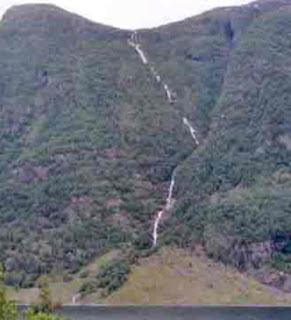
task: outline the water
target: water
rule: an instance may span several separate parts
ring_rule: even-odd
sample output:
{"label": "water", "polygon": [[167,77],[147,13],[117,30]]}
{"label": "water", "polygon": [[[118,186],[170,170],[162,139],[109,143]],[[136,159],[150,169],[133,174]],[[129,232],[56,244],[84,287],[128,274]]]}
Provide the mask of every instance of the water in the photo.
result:
{"label": "water", "polygon": [[[128,39],[128,44],[136,50],[136,51],[139,55],[141,59],[143,64],[147,65],[149,62],[145,55],[145,54],[141,48],[141,44],[138,41],[138,35],[136,31],[134,31],[131,35],[131,39]],[[191,125],[186,117],[183,117],[183,122],[188,128],[192,137],[195,142],[197,146],[199,146],[199,142],[196,136],[196,131]],[[172,92],[169,87],[166,83],[163,83],[163,88],[166,94],[167,99],[169,103],[173,104],[174,102],[173,98],[172,97]],[[153,75],[159,84],[162,80],[156,69],[152,66],[151,65],[150,70]]]}
{"label": "water", "polygon": [[[154,223],[154,227],[152,235],[153,239],[153,244],[154,248],[157,244],[158,234],[158,229],[160,222],[163,217],[164,213],[170,210],[172,206],[172,194],[175,183],[175,171],[172,176],[171,182],[165,207],[156,215]],[[136,50],[141,59],[143,64],[147,65],[149,62],[145,55],[145,54],[141,48],[141,45],[138,40],[138,35],[135,30],[131,35],[130,39],[128,39],[128,44]],[[186,117],[184,117],[183,122],[188,128],[192,137],[194,140],[197,146],[199,146],[199,142],[196,136],[196,131],[191,125]],[[174,102],[172,96],[172,92],[167,84],[163,82],[163,88],[166,94],[167,99],[169,103],[173,104]],[[153,66],[150,66],[150,70],[152,74],[155,78],[158,83],[162,81],[161,77]]]}
{"label": "water", "polygon": [[168,85],[166,84],[164,84],[164,89],[169,103],[173,103],[172,95],[171,90],[170,90]]}
{"label": "water", "polygon": [[163,214],[163,210],[159,211],[156,218],[154,223],[153,236],[153,246],[155,247],[157,245],[158,233],[158,228],[161,218],[162,220]]}
{"label": "water", "polygon": [[[135,42],[134,43],[135,36],[132,36],[131,39],[132,40],[128,40],[128,44],[134,48],[139,55],[143,63],[144,64],[148,64],[148,61],[144,53],[141,48],[140,44],[139,44]],[[136,35],[135,33],[134,35]]]}
{"label": "water", "polygon": [[[141,47],[141,45],[138,41],[138,35],[136,31],[131,34],[131,38],[128,40],[128,44],[135,49],[142,61],[142,63],[146,65],[150,63],[149,62],[147,58]],[[165,92],[167,97],[168,102],[172,104],[174,101],[172,98],[172,93],[168,85],[164,83],[163,86]],[[157,82],[160,83],[162,79],[161,78],[160,76],[153,66],[151,66],[150,69],[151,72],[154,76]]]}
{"label": "water", "polygon": [[157,243],[158,235],[158,229],[160,221],[162,218],[165,212],[167,212],[172,209],[173,201],[172,197],[173,195],[173,191],[175,184],[175,175],[176,175],[175,171],[174,171],[171,178],[171,182],[168,190],[168,194],[165,207],[160,211],[158,213],[154,223],[153,238],[153,246],[155,247]]}
{"label": "water", "polygon": [[198,147],[199,143],[199,142],[196,136],[196,132],[195,130],[190,124],[187,118],[185,116],[183,119],[183,123],[188,127],[191,135],[193,139],[197,145]]}
{"label": "water", "polygon": [[249,307],[209,306],[124,306],[79,306],[64,306],[58,313],[64,317],[71,320],[117,320],[115,319],[124,320],[189,320],[291,320],[291,307],[259,307],[253,306]]}
{"label": "water", "polygon": [[166,201],[166,205],[165,209],[168,210],[170,210],[172,208],[173,202],[173,192],[175,184],[175,181],[176,171],[174,171],[171,177],[171,181],[168,192],[168,196]]}

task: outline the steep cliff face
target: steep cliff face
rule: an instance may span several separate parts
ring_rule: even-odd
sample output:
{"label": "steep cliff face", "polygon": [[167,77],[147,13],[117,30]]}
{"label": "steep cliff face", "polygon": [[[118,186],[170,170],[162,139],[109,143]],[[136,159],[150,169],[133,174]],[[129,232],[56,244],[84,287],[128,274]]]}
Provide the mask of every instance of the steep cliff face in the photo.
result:
{"label": "steep cliff face", "polygon": [[83,264],[112,247],[122,246],[140,249],[150,248],[157,215],[164,207],[174,171],[175,185],[171,193],[175,203],[158,222],[159,246],[165,243],[186,246],[203,244],[209,255],[236,265],[243,255],[246,265],[254,265],[245,253],[244,243],[250,243],[249,248],[260,247],[256,243],[268,243],[275,232],[289,234],[291,225],[290,216],[291,199],[290,142],[291,137],[289,92],[291,83],[289,75],[291,39],[287,31],[291,23],[289,1],[261,1],[242,7],[218,9],[181,22],[150,30],[141,30],[137,34],[93,23],[52,6],[42,5],[28,5],[11,8],[0,23],[0,260],[4,262],[10,283],[28,286],[40,274],[56,269],[76,270]]}
{"label": "steep cliff face", "polygon": [[224,233],[235,241],[267,241],[276,231],[289,232],[290,192],[290,151],[284,137],[290,136],[290,103],[289,99],[290,79],[285,70],[290,64],[289,54],[290,38],[284,31],[290,24],[290,7],[285,7],[258,16],[247,29],[233,49],[224,78],[222,89],[216,104],[212,109],[210,130],[204,145],[204,150],[198,151],[184,163],[180,177],[183,178],[185,188],[181,189],[180,198],[184,202],[179,214],[184,218],[189,217],[194,227],[199,226],[203,239],[208,232],[207,239],[211,239],[216,233],[220,235]]}

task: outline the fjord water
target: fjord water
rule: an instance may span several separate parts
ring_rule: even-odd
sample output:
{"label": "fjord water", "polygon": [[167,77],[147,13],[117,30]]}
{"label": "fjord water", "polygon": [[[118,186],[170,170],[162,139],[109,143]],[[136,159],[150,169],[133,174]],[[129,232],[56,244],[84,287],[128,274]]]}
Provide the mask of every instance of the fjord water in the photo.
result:
{"label": "fjord water", "polygon": [[126,320],[291,320],[291,308],[289,307],[247,306],[230,307],[226,306],[92,306],[83,306],[64,306],[58,313],[70,320]]}

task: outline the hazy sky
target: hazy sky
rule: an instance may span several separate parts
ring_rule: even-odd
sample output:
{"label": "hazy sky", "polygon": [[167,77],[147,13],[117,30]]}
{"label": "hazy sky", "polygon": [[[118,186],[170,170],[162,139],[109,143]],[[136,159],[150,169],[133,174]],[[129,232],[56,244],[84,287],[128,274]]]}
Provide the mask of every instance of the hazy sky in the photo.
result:
{"label": "hazy sky", "polygon": [[11,6],[16,4],[31,3],[47,3],[49,2],[64,8],[70,11],[75,12],[94,21],[111,25],[122,28],[130,28],[130,29],[156,26],[170,22],[180,20],[197,14],[215,7],[245,4],[251,2],[250,0],[49,0],[45,1],[41,0],[37,1],[13,0],[0,0],[0,18],[5,10]]}

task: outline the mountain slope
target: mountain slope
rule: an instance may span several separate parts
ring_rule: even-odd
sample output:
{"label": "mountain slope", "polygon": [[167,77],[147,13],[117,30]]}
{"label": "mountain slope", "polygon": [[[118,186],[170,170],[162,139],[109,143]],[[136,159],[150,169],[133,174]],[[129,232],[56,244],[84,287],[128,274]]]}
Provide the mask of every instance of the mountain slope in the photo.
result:
{"label": "mountain slope", "polygon": [[[1,258],[11,276],[11,282],[19,281],[23,285],[29,285],[36,276],[53,268],[76,268],[109,248],[134,239],[142,232],[148,233],[152,223],[152,217],[163,199],[163,182],[168,179],[173,167],[190,152],[189,143],[184,141],[185,133],[178,129],[180,122],[178,111],[168,106],[161,91],[152,85],[149,72],[141,66],[132,49],[127,45],[128,32],[96,25],[49,6],[25,6],[13,9],[4,17],[0,31],[1,53],[1,160]],[[23,270],[23,275],[18,276],[18,270]]]}
{"label": "mountain slope", "polygon": [[[0,24],[0,235],[0,258],[6,269],[7,283],[27,287],[41,274],[62,269],[74,271],[112,248],[121,247],[124,251],[149,249],[154,241],[151,237],[157,213],[163,208],[164,214],[158,228],[158,243],[185,246],[204,245],[208,254],[243,269],[261,266],[261,261],[270,260],[275,252],[270,241],[280,233],[284,247],[289,244],[290,221],[290,124],[289,89],[290,37],[287,32],[291,19],[289,1],[260,1],[248,6],[218,9],[187,20],[151,30],[141,30],[137,34],[93,23],[52,6],[30,5],[15,7],[7,12]],[[176,176],[171,207],[164,207],[173,172]],[[288,270],[289,263],[285,255],[282,269]],[[257,252],[261,244],[265,245],[263,252]],[[278,250],[273,261],[276,266]],[[142,60],[140,50],[147,60]]]}
{"label": "mountain slope", "polygon": [[[187,250],[163,248],[160,252],[153,257],[141,260],[141,264],[135,267],[127,282],[124,287],[112,294],[105,302],[118,305],[123,304],[143,304],[147,305],[159,304],[174,305],[172,304],[187,305],[191,305],[195,304],[204,305],[228,305],[252,305],[288,304],[290,300],[290,294],[283,293],[260,284],[253,278],[240,273],[236,270],[206,258],[198,249],[196,253]],[[93,295],[85,298],[85,303],[95,303],[99,300]]]}
{"label": "mountain slope", "polygon": [[[182,185],[184,187],[179,194],[189,210],[179,210],[183,220],[187,215],[192,222],[200,228],[199,236],[212,239],[222,233],[226,233],[226,242],[218,252],[214,254],[227,256],[236,242],[258,242],[271,241],[272,236],[278,232],[288,235],[290,228],[289,216],[290,208],[290,146],[288,142],[290,138],[290,109],[289,104],[290,77],[285,71],[290,63],[289,56],[290,38],[284,31],[290,23],[290,7],[285,8],[258,17],[241,38],[234,51],[226,73],[220,97],[212,112],[212,120],[210,132],[204,150],[194,155],[184,165],[180,178],[184,177]],[[197,159],[197,164],[192,166]]]}

